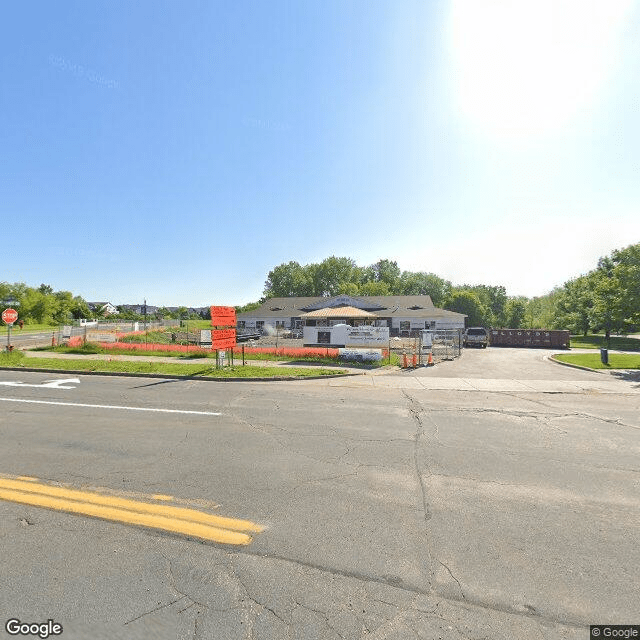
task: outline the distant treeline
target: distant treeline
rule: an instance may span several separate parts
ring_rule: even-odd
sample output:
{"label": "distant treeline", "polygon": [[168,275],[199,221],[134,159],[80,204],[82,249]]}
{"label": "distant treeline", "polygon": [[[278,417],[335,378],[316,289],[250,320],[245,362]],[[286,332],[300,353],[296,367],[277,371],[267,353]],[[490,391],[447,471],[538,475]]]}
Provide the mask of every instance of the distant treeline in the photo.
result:
{"label": "distant treeline", "polygon": [[[10,284],[5,282],[0,282],[0,304],[5,308],[11,306],[16,308],[19,314],[19,319],[26,324],[34,324],[57,325],[82,318],[91,319],[99,319],[107,316],[104,308],[91,309],[84,299],[67,291],[54,291],[50,285],[42,284],[36,288],[30,287],[23,283]],[[189,310],[185,307],[179,307],[172,310],[161,308],[148,315],[147,318],[202,319],[201,315]],[[118,313],[109,315],[109,319],[120,320],[144,321],[144,314],[140,314],[124,307],[117,307]]]}
{"label": "distant treeline", "polygon": [[75,296],[69,291],[54,291],[50,285],[42,284],[37,288],[30,287],[23,283],[10,284],[5,282],[0,282],[0,302],[5,306],[15,307],[19,314],[19,319],[27,324],[61,324],[73,318],[91,318],[92,314],[85,300],[79,296]]}
{"label": "distant treeline", "polygon": [[319,263],[303,265],[293,261],[276,266],[267,275],[263,300],[236,308],[240,312],[256,309],[267,298],[298,296],[330,296],[345,294],[356,296],[379,295],[429,295],[436,306],[468,315],[468,326],[568,329],[575,334],[602,331],[631,332],[640,328],[640,243],[620,250],[613,251],[611,255],[600,259],[596,268],[586,274],[567,282],[546,295],[532,298],[508,296],[504,286],[486,285],[456,285],[432,273],[402,271],[395,261],[384,259],[366,267],[358,266],[352,258],[332,256]]}

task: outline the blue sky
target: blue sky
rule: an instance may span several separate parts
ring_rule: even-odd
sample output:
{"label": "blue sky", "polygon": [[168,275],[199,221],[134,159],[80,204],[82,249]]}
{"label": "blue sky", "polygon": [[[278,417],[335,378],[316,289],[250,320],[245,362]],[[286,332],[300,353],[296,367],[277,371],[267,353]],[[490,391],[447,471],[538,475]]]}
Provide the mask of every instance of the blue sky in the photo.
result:
{"label": "blue sky", "polygon": [[332,255],[352,257],[363,266],[388,257],[407,270],[433,272],[455,283],[504,285],[510,295],[539,295],[594,267],[599,256],[640,240],[640,82],[639,8],[634,2],[619,0],[615,4],[581,0],[337,1],[208,2],[23,2],[4,6],[0,30],[0,206],[4,231],[2,281],[52,285],[90,300],[167,305],[240,304],[259,299],[269,269],[292,259],[306,265]]}

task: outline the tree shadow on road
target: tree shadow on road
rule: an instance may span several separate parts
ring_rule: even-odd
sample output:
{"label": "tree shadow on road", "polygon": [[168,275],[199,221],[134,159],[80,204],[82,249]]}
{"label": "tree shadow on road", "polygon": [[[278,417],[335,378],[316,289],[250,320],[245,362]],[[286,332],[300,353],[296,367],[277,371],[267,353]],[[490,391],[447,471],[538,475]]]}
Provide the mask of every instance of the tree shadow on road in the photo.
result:
{"label": "tree shadow on road", "polygon": [[[640,383],[640,370],[621,370],[617,371],[610,371],[610,375],[620,380],[632,382],[636,382]],[[640,388],[640,384],[636,385],[635,384],[635,388]]]}

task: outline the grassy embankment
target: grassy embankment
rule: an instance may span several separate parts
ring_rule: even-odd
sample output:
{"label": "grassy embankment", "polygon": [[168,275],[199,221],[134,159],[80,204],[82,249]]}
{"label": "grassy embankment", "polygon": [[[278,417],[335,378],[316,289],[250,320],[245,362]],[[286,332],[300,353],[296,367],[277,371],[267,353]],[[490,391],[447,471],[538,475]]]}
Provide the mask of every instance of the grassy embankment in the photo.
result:
{"label": "grassy embankment", "polygon": [[593,369],[603,369],[607,370],[624,369],[640,369],[640,354],[622,354],[608,353],[609,365],[602,364],[599,353],[585,353],[583,354],[555,354],[555,359],[564,362]]}
{"label": "grassy embankment", "polygon": [[278,367],[248,366],[227,366],[216,370],[215,365],[178,363],[92,360],[65,360],[53,358],[28,358],[21,352],[15,351],[11,353],[0,353],[0,367],[19,367],[65,371],[109,372],[120,373],[164,374],[162,375],[225,378],[265,378],[302,377],[332,375],[345,372],[337,369],[290,367],[285,369]]}

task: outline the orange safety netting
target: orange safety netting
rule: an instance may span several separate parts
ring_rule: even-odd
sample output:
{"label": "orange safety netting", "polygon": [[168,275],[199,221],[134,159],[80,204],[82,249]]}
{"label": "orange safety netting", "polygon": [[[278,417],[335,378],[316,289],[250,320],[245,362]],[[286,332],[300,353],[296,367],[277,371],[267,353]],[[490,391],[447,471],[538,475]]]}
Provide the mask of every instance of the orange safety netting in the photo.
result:
{"label": "orange safety netting", "polygon": [[[336,358],[338,355],[338,349],[334,348],[323,348],[303,347],[299,348],[293,347],[244,347],[244,354],[258,354],[262,353],[269,354],[281,355],[289,357],[301,357]],[[242,348],[240,345],[233,348],[234,354],[242,354]]]}
{"label": "orange safety netting", "polygon": [[98,343],[101,347],[109,349],[127,349],[143,351],[165,351],[199,353],[207,354],[209,350],[202,349],[198,347],[183,345],[169,344],[145,343],[132,343],[120,342],[106,343],[102,342]]}
{"label": "orange safety netting", "polygon": [[[270,354],[293,357],[337,358],[339,352],[337,348],[305,347],[298,348],[294,347],[244,347],[244,355],[259,354]],[[126,349],[142,351],[166,351],[192,353],[200,352],[206,354],[212,351],[193,346],[171,344],[115,342],[109,343],[100,341],[99,346],[108,349]],[[69,339],[67,345],[71,347],[77,347],[83,345],[83,336],[77,336]],[[242,354],[242,346],[235,346],[233,350],[234,354]],[[123,335],[133,335],[129,333]]]}

